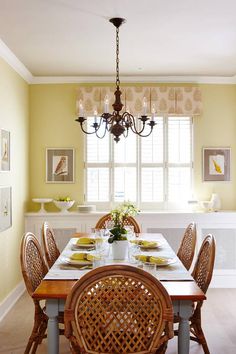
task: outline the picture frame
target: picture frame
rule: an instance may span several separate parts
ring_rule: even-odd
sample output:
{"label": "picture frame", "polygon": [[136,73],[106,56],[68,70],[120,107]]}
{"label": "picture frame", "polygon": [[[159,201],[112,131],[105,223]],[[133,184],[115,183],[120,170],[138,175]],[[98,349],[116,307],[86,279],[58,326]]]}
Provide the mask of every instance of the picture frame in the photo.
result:
{"label": "picture frame", "polygon": [[9,171],[10,169],[10,132],[6,130],[2,129],[0,129],[0,171]]}
{"label": "picture frame", "polygon": [[12,190],[10,186],[0,186],[0,232],[1,232],[11,227],[12,225]]}
{"label": "picture frame", "polygon": [[230,177],[231,169],[231,149],[227,147],[211,147],[207,147],[203,148],[203,181],[230,181],[231,175]]}
{"label": "picture frame", "polygon": [[46,148],[46,183],[74,183],[74,148]]}

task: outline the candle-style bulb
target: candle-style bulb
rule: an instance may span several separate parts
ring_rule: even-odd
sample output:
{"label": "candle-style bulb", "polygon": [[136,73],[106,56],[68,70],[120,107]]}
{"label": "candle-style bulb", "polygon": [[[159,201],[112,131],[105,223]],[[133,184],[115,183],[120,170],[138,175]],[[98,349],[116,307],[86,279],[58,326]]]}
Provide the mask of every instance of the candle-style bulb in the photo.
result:
{"label": "candle-style bulb", "polygon": [[84,109],[82,100],[79,100],[79,117],[83,117],[84,115]]}
{"label": "candle-style bulb", "polygon": [[94,108],[94,122],[97,123],[97,117],[98,113],[97,112],[97,108]]}
{"label": "candle-style bulb", "polygon": [[143,114],[141,115],[146,116],[147,114],[147,101],[145,96],[143,99],[143,113],[142,111]]}
{"label": "candle-style bulb", "polygon": [[108,113],[109,109],[109,99],[107,94],[104,99],[104,113]]}
{"label": "candle-style bulb", "polygon": [[152,105],[151,116],[151,120],[154,121],[155,113],[156,113],[155,104]]}

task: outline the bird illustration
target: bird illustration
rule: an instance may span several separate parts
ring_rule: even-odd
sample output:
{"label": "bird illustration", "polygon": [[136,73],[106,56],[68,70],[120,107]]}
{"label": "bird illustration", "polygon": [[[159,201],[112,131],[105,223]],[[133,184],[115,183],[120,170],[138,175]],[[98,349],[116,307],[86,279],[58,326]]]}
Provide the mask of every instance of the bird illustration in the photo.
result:
{"label": "bird illustration", "polygon": [[8,157],[8,146],[6,141],[3,142],[3,146],[2,150],[3,148],[2,159],[3,161],[7,161]]}
{"label": "bird illustration", "polygon": [[56,166],[54,173],[56,175],[66,175],[67,173],[67,163],[66,156],[61,156],[59,161],[57,165]]}
{"label": "bird illustration", "polygon": [[212,159],[216,172],[217,172],[221,174],[222,174],[222,170],[219,164],[213,159],[213,161]]}

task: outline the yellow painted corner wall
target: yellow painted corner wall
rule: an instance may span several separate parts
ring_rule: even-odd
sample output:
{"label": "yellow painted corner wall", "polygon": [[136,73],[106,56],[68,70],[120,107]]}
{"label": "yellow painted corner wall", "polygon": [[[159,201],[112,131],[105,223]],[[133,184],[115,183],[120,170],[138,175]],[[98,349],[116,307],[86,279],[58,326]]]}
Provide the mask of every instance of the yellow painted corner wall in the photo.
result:
{"label": "yellow painted corner wall", "polygon": [[[32,198],[55,198],[59,196],[69,196],[78,202],[83,203],[83,136],[78,125],[75,121],[75,106],[77,90],[78,85],[69,84],[49,85],[31,85],[30,90],[30,178],[30,192],[29,211],[35,211],[39,209],[39,205],[32,202]],[[75,148],[75,183],[67,183],[63,184],[51,183],[46,183],[46,148]],[[45,209],[59,211],[51,202],[49,205],[45,205]]]}
{"label": "yellow painted corner wall", "polygon": [[20,268],[20,241],[24,231],[24,213],[26,210],[26,205],[29,198],[29,170],[28,166],[29,162],[28,156],[29,148],[29,117],[28,113],[29,107],[29,86],[5,61],[0,58],[0,128],[10,131],[10,162],[11,164],[10,171],[0,172],[0,186],[12,186],[12,227],[4,231],[0,232],[0,263],[1,267],[0,276],[0,304],[14,289],[22,279]]}
{"label": "yellow painted corner wall", "polygon": [[[194,183],[196,196],[198,200],[209,200],[212,193],[218,193],[221,199],[221,208],[225,210],[236,210],[236,166],[234,162],[235,160],[236,146],[236,85],[200,85],[202,90],[203,110],[203,116],[194,119]],[[203,182],[202,173],[202,147],[231,147],[231,181],[227,182]]]}
{"label": "yellow painted corner wall", "polygon": [[[79,203],[83,202],[83,136],[78,125],[75,121],[75,106],[78,84],[46,84],[44,85],[31,85],[30,90],[30,191],[29,211],[34,211],[38,210],[39,206],[31,202],[31,198],[42,197],[56,197],[60,195],[68,195]],[[200,200],[209,200],[213,192],[219,194],[222,201],[222,209],[236,209],[236,189],[234,156],[236,149],[236,85],[198,85],[201,87],[203,100],[203,116],[194,118],[194,184],[196,197]],[[49,184],[45,183],[46,175],[45,167],[46,163],[46,148],[55,148],[58,147],[70,147],[75,148],[75,184]],[[231,147],[232,151],[231,178],[231,182],[202,182],[202,147]],[[51,203],[45,207],[49,210],[57,210]]]}

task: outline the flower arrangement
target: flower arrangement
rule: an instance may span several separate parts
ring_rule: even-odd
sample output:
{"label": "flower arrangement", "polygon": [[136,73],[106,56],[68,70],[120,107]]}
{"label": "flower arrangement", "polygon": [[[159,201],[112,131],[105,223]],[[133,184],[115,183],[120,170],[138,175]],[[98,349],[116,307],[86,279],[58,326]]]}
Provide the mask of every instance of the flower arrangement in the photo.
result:
{"label": "flower arrangement", "polygon": [[111,211],[111,218],[114,223],[114,227],[110,230],[110,234],[111,234],[108,240],[109,243],[113,243],[113,241],[121,240],[125,240],[127,239],[126,235],[127,231],[124,226],[125,224],[125,220],[127,217],[134,216],[139,212],[139,209],[133,204],[128,201],[125,201],[125,202],[121,204],[116,208],[112,210]]}

